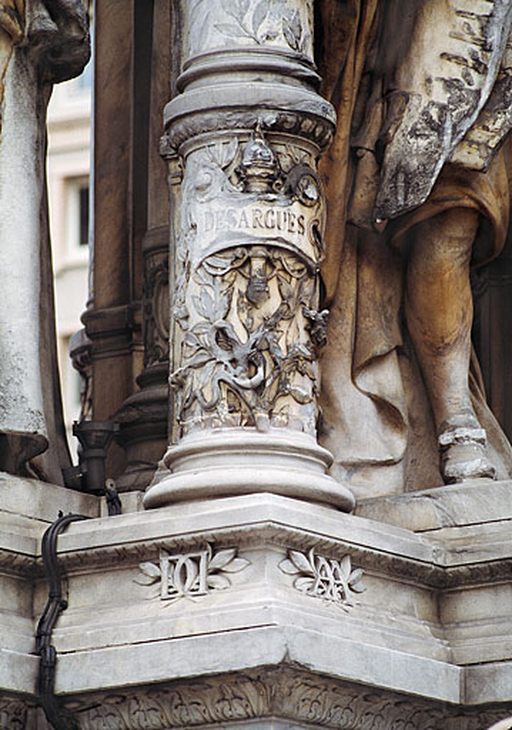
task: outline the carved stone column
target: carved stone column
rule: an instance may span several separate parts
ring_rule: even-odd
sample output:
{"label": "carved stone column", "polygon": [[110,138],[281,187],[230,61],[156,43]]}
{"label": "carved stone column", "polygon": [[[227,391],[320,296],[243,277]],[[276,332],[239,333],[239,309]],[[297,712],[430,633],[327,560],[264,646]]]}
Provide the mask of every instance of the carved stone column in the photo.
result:
{"label": "carved stone column", "polygon": [[171,382],[174,400],[173,435],[163,463],[173,472],[159,477],[145,495],[146,508],[188,499],[268,491],[329,504],[350,512],[354,502],[349,490],[326,475],[331,455],[316,442],[318,373],[316,349],[322,345],[327,312],[321,311],[319,266],[323,253],[324,199],[316,168],[317,159],[330,140],[335,121],[333,108],[314,91],[318,78],[313,61],[313,4],[311,0],[256,1],[186,0],[181,4],[184,64],[177,88],[181,91],[165,109],[166,139],[170,159],[177,151],[183,170],[179,204],[173,209],[173,276]]}

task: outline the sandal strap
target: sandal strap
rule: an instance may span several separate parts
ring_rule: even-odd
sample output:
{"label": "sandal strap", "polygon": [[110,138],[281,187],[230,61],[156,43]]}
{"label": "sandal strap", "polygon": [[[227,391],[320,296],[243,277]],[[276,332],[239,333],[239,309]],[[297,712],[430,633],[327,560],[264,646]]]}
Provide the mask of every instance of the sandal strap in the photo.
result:
{"label": "sandal strap", "polygon": [[486,433],[485,429],[481,428],[458,426],[460,427],[451,428],[444,431],[438,436],[438,441],[439,447],[443,450],[457,444],[465,445],[466,444],[476,444],[485,446],[487,442]]}

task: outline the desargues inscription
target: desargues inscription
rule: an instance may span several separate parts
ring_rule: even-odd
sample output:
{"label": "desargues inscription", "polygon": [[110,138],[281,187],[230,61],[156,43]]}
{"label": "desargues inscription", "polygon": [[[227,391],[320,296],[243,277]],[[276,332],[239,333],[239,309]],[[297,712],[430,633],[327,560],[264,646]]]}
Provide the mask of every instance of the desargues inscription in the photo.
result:
{"label": "desargues inscription", "polygon": [[315,398],[319,388],[316,349],[324,338],[319,334],[328,313],[319,311],[319,263],[322,257],[323,207],[320,184],[311,154],[287,143],[271,147],[258,123],[252,137],[242,144],[236,137],[199,148],[189,154],[183,185],[185,191],[177,255],[179,263],[178,285],[173,304],[174,320],[179,324],[175,361],[181,364],[172,374],[170,383],[177,395],[177,420],[184,432],[198,427],[252,426],[265,431],[271,426],[290,426],[314,434],[316,419]]}

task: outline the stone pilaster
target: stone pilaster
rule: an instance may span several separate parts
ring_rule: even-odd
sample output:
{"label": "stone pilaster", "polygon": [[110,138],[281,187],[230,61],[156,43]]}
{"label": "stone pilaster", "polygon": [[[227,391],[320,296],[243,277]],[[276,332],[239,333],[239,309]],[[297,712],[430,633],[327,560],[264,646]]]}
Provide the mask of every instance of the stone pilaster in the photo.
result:
{"label": "stone pilaster", "polygon": [[269,491],[326,503],[350,511],[354,501],[348,490],[325,475],[331,456],[316,442],[318,375],[317,352],[323,341],[327,312],[321,310],[319,265],[323,255],[324,196],[316,168],[317,160],[329,142],[335,123],[334,110],[314,89],[319,79],[313,63],[313,3],[309,0],[283,0],[279,2],[187,0],[181,4],[184,65],[177,86],[181,92],[165,107],[166,141],[172,171],[177,153],[183,172],[178,203],[173,209],[172,234],[171,383],[174,405],[172,442],[163,462],[173,472],[151,485],[144,500],[147,508],[198,497]]}

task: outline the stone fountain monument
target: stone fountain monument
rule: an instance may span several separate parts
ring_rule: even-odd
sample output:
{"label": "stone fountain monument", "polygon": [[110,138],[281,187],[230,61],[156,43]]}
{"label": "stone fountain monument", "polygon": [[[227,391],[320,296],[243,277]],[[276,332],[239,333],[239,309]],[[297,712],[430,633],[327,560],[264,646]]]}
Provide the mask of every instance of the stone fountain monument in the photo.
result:
{"label": "stone fountain monument", "polygon": [[[87,442],[80,469],[71,472],[59,444],[54,370],[38,363],[44,340],[31,339],[31,361],[4,355],[13,344],[28,342],[13,320],[29,300],[33,332],[40,328],[31,294],[44,301],[48,291],[37,267],[21,266],[22,293],[1,266],[17,307],[4,306],[0,336],[0,526],[0,728],[11,730],[168,730],[172,728],[386,730],[482,730],[512,727],[511,565],[512,455],[503,414],[512,388],[505,356],[512,294],[509,250],[512,4],[507,0],[389,0],[95,0],[94,217],[91,291],[77,363],[89,377],[87,417],[76,429]],[[10,221],[1,180],[3,167],[44,188],[41,169],[14,165],[45,151],[26,135],[27,150],[13,151],[8,135],[18,116],[32,130],[45,119],[15,106],[9,83],[20,84],[36,110],[53,82],[77,72],[86,58],[87,36],[79,0],[4,2],[0,20],[6,51],[0,151],[0,205]],[[116,483],[122,512],[108,508],[102,469],[85,469],[105,456],[104,473]],[[20,245],[46,242],[45,229],[19,227]],[[19,187],[20,205],[44,210],[44,195]],[[63,47],[48,45],[52,26],[73,31]],[[45,43],[30,35],[30,12],[43,27]],[[20,396],[30,389],[44,405],[35,411]],[[11,81],[14,68],[34,73]],[[56,58],[60,75],[46,75]],[[22,426],[8,427],[12,411]]]}

